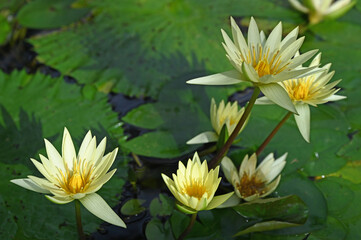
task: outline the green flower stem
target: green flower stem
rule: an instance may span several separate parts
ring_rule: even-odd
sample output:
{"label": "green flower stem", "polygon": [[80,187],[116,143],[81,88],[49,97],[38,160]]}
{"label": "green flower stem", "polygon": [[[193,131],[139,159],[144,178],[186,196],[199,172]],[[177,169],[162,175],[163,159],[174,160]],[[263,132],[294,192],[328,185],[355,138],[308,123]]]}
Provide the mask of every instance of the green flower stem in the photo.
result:
{"label": "green flower stem", "polygon": [[179,236],[178,240],[182,240],[186,237],[193,227],[196,220],[197,214],[198,213],[194,213],[193,215],[192,213],[191,219],[189,224],[183,233]]}
{"label": "green flower stem", "polygon": [[268,136],[256,151],[256,155],[259,156],[260,154],[268,144],[278,131],[281,127],[288,119],[293,113],[292,112],[288,112],[278,124]]}
{"label": "green flower stem", "polygon": [[239,132],[248,118],[250,114],[252,108],[260,92],[260,91],[259,87],[255,87],[252,95],[246,108],[244,113],[230,136],[224,145],[214,158],[210,161],[210,164],[209,164],[211,168],[214,168],[219,165],[222,160],[224,156],[227,152],[237,136]]}
{"label": "green flower stem", "polygon": [[77,200],[75,200],[75,209],[76,217],[77,227],[79,238],[81,240],[85,240],[85,237],[82,226],[81,219],[80,202]]}

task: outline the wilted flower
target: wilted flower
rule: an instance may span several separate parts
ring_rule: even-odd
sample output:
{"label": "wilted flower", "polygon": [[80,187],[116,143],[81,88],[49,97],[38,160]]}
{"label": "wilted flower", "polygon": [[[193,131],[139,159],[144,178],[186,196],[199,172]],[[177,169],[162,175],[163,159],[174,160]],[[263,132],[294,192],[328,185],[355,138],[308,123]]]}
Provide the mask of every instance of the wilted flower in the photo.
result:
{"label": "wilted flower", "polygon": [[272,152],[262,161],[260,165],[256,169],[257,159],[256,154],[253,154],[249,159],[247,155],[245,156],[240,167],[239,172],[237,170],[231,159],[224,157],[221,163],[222,169],[227,179],[234,187],[237,196],[242,199],[246,201],[252,201],[256,199],[264,197],[268,195],[274,191],[278,185],[280,181],[281,176],[280,174],[284,167],[286,163],[287,152],[279,158],[275,160]]}
{"label": "wilted flower", "polygon": [[[334,87],[342,80],[338,80],[328,84],[334,74],[334,71],[328,72],[332,64],[329,63],[322,67],[323,71],[315,73],[306,77],[288,80],[281,83],[280,84],[287,92],[296,108],[298,115],[293,114],[300,132],[306,141],[310,142],[310,112],[309,105],[317,107],[318,104],[322,104],[331,101],[337,101],[346,98],[345,96],[335,95],[340,89]],[[256,104],[271,104],[274,103],[266,97],[258,98]],[[321,54],[320,52],[313,60],[309,66],[317,66],[320,64]]]}
{"label": "wilted flower", "polygon": [[343,15],[348,11],[355,5],[356,1],[346,0],[336,0],[338,1],[330,0],[306,0],[302,1],[304,5],[298,0],[289,0],[290,4],[296,9],[301,12],[309,15],[309,20],[312,25],[318,23],[324,19],[334,19],[338,18]]}
{"label": "wilted flower", "polygon": [[[198,144],[212,142],[217,142],[220,135],[223,127],[226,126],[228,136],[231,135],[237,124],[241,118],[244,112],[244,108],[238,109],[238,104],[235,100],[232,105],[229,101],[226,105],[222,99],[217,109],[217,106],[215,100],[212,97],[210,111],[210,116],[212,125],[215,132],[211,131],[204,132],[199,134],[187,142],[187,144]],[[239,131],[241,132],[243,128]]]}
{"label": "wilted flower", "polygon": [[105,221],[121,227],[127,227],[122,220],[96,192],[112,177],[117,169],[108,172],[115,159],[118,149],[116,149],[104,156],[106,141],[105,137],[97,147],[96,144],[96,136],[92,137],[90,130],[86,135],[80,147],[79,152],[77,156],[70,134],[64,127],[62,146],[62,156],[50,142],[45,139],[45,145],[48,158],[40,154],[41,163],[31,158],[31,160],[35,166],[45,178],[40,178],[33,176],[28,176],[28,178],[10,180],[14,183],[29,190],[46,194],[53,194],[53,196],[45,195],[51,201],[58,204],[65,204],[77,199],[82,203],[84,207],[96,216]]}
{"label": "wilted flower", "polygon": [[274,102],[290,111],[296,112],[287,93],[277,83],[288,79],[295,78],[309,74],[313,68],[295,69],[312,57],[318,50],[313,50],[296,57],[295,54],[300,48],[304,40],[304,37],[297,39],[298,31],[298,27],[291,31],[281,42],[282,34],[282,26],[281,22],[274,28],[267,39],[262,31],[260,32],[254,19],[251,19],[248,31],[248,39],[247,43],[241,31],[232,17],[231,22],[233,42],[222,29],[222,33],[225,43],[223,45],[228,55],[226,55],[235,69],[230,71],[199,78],[188,81],[187,83],[194,84],[217,85],[226,85],[239,83],[242,81],[252,82],[254,86],[259,87],[262,92]]}
{"label": "wilted flower", "polygon": [[202,210],[209,210],[215,208],[227,200],[234,192],[218,196],[214,196],[214,195],[222,178],[218,178],[219,166],[209,171],[206,159],[201,163],[197,152],[193,155],[193,160],[189,159],[186,168],[180,160],[177,172],[177,175],[173,174],[173,180],[163,174],[162,175],[164,181],[169,189],[177,200],[178,201],[176,205],[181,211],[192,214]]}

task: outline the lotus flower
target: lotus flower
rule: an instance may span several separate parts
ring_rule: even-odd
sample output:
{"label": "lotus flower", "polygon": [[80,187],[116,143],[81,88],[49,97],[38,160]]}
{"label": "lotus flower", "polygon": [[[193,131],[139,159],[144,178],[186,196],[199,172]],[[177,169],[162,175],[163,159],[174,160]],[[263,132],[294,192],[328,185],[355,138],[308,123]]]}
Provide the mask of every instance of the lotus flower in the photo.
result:
{"label": "lotus flower", "polygon": [[281,178],[280,174],[284,167],[286,163],[287,152],[279,158],[275,160],[272,152],[262,161],[260,165],[256,168],[257,160],[256,154],[253,154],[249,159],[248,155],[245,156],[238,172],[236,168],[231,159],[224,157],[221,163],[222,169],[224,173],[226,178],[234,187],[235,192],[238,197],[247,201],[252,201],[266,196],[270,194],[275,190],[279,183]]}
{"label": "lotus flower", "polygon": [[[330,62],[320,69],[324,71],[315,73],[306,77],[296,79],[292,79],[279,83],[287,92],[291,99],[299,115],[294,115],[298,128],[304,139],[308,142],[310,141],[310,110],[309,105],[317,107],[318,104],[322,104],[331,101],[338,101],[346,98],[345,96],[335,95],[340,89],[334,87],[342,80],[339,80],[329,83],[334,74],[334,71],[328,72],[331,66]],[[266,97],[258,98],[256,104],[272,104],[273,102]],[[320,64],[321,56],[320,52],[313,60],[309,66],[317,66]]]}
{"label": "lotus flower", "polygon": [[296,111],[288,95],[282,87],[277,83],[288,79],[301,77],[311,73],[315,67],[298,69],[295,69],[309,59],[318,51],[313,50],[296,57],[295,54],[300,48],[304,40],[304,37],[297,39],[298,31],[298,27],[291,31],[282,41],[282,26],[281,22],[275,27],[267,38],[264,33],[259,31],[255,21],[252,17],[249,25],[247,42],[233,18],[231,18],[231,22],[233,42],[222,29],[222,33],[224,40],[223,46],[226,51],[226,55],[235,69],[230,71],[216,74],[187,81],[187,83],[193,84],[216,85],[225,85],[236,84],[245,81],[251,82],[255,86],[260,88],[264,95],[280,106],[295,113]]}
{"label": "lotus flower", "polygon": [[[215,101],[212,97],[211,103],[210,112],[211,121],[214,131],[209,131],[201,133],[196,136],[187,142],[187,144],[198,144],[212,142],[217,142],[219,138],[222,129],[225,125],[228,136],[231,135],[237,124],[242,116],[244,112],[244,108],[238,109],[238,104],[236,101],[231,104],[229,101],[225,106],[224,100],[221,101],[218,108]],[[241,132],[245,125],[243,127],[239,133]]]}
{"label": "lotus flower", "polygon": [[189,159],[186,168],[180,160],[177,172],[177,175],[173,174],[173,180],[163,174],[162,175],[164,181],[169,189],[177,200],[178,201],[176,205],[180,210],[186,213],[192,214],[202,210],[210,210],[217,207],[228,199],[234,192],[218,196],[214,196],[214,195],[222,178],[218,178],[219,166],[209,171],[206,159],[201,163],[197,152],[193,155],[193,160]]}
{"label": "lotus flower", "polygon": [[306,0],[302,1],[304,5],[298,0],[289,0],[290,4],[296,9],[301,12],[309,15],[309,20],[312,25],[318,23],[324,19],[335,19],[340,17],[352,8],[356,3],[356,1],[348,0],[339,0],[335,1],[331,0]]}
{"label": "lotus flower", "polygon": [[45,178],[41,178],[33,176],[28,176],[28,178],[10,180],[14,183],[26,189],[41,193],[54,195],[44,195],[51,201],[58,204],[65,204],[77,199],[82,203],[84,207],[96,216],[105,221],[117,226],[126,227],[123,221],[96,192],[112,177],[117,169],[108,172],[115,159],[118,149],[114,149],[111,153],[104,155],[106,143],[106,138],[103,139],[97,147],[96,144],[96,136],[92,137],[90,130],[86,135],[80,147],[78,155],[76,153],[70,134],[66,128],[64,130],[62,145],[62,156],[50,142],[45,139],[46,150],[48,158],[40,154],[41,163],[31,158],[31,160],[35,166]]}

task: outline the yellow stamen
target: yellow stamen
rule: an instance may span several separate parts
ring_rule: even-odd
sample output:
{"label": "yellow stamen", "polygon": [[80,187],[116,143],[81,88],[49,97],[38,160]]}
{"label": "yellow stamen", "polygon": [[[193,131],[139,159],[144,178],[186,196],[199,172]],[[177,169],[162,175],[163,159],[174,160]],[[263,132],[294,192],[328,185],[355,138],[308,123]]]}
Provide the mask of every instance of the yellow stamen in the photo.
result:
{"label": "yellow stamen", "polygon": [[206,187],[199,181],[195,180],[191,180],[193,181],[182,190],[183,192],[184,193],[190,196],[197,197],[195,198],[201,199],[202,197],[207,191]]}
{"label": "yellow stamen", "polygon": [[73,168],[71,171],[66,164],[65,166],[65,171],[59,170],[58,183],[58,187],[63,189],[66,192],[70,194],[82,193],[83,192],[88,188],[90,184],[93,179],[91,177],[93,170],[93,165],[88,166],[87,162],[82,162],[81,160],[77,161],[75,158],[73,164]]}
{"label": "yellow stamen", "polygon": [[257,178],[256,175],[252,175],[250,178],[247,173],[244,173],[241,179],[239,184],[236,185],[236,186],[239,191],[241,195],[241,196],[246,197],[256,194],[263,195],[261,194],[265,193],[265,182]]}
{"label": "yellow stamen", "polygon": [[307,78],[295,79],[289,80],[284,82],[284,85],[291,99],[297,101],[307,100],[312,98],[313,96],[312,92],[313,88],[312,84],[313,82],[313,77],[305,77]]}
{"label": "yellow stamen", "polygon": [[252,50],[249,50],[246,62],[249,64],[252,64],[253,67],[257,73],[259,77],[262,77],[266,75],[275,75],[285,70],[288,64],[286,64],[280,68],[281,64],[280,56],[278,55],[279,51],[273,53],[272,57],[270,61],[268,60],[269,58],[270,51],[269,47],[265,52],[261,45],[258,48],[258,54],[257,56],[256,49],[253,45],[251,49]]}

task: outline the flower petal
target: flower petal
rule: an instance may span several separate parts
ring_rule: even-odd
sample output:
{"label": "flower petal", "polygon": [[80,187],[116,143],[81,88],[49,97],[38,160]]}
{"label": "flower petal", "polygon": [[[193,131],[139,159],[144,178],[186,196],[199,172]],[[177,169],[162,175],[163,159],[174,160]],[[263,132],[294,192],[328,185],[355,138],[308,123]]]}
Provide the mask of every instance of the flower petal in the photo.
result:
{"label": "flower petal", "polygon": [[237,170],[234,164],[231,159],[225,156],[222,160],[221,163],[221,167],[226,178],[229,183],[232,183],[232,174],[236,173],[238,175]]}
{"label": "flower petal", "polygon": [[27,178],[22,178],[24,179],[14,179],[9,181],[17,185],[26,189],[40,193],[48,194],[51,192],[41,187],[33,181],[32,180]]}
{"label": "flower petal", "polygon": [[186,142],[188,144],[199,144],[213,142],[217,142],[218,140],[218,136],[215,132],[209,131],[207,131],[199,134]]}
{"label": "flower petal", "polygon": [[69,198],[71,197],[67,197],[53,196],[45,195],[46,198],[52,202],[56,204],[65,204],[70,202],[74,200],[75,199]]}
{"label": "flower petal", "polygon": [[177,202],[176,207],[182,212],[188,214],[193,214],[197,212],[197,211],[188,207],[184,205],[178,204]]}
{"label": "flower petal", "polygon": [[224,72],[211,75],[190,80],[187,81],[188,84],[211,85],[231,85],[236,84],[241,82],[240,76],[239,72],[235,70],[231,70],[231,71]]}
{"label": "flower petal", "polygon": [[255,103],[257,105],[266,105],[273,104],[275,103],[270,100],[265,96],[258,98]]}
{"label": "flower petal", "polygon": [[300,103],[302,104],[296,104],[295,106],[297,111],[299,115],[294,115],[298,128],[300,132],[304,139],[308,142],[310,142],[310,110],[308,104],[304,104]]}
{"label": "flower petal", "polygon": [[109,206],[104,200],[102,197],[95,193],[94,193],[87,195],[83,198],[79,199],[79,200],[87,210],[99,218],[107,222],[117,226],[126,228],[126,226],[124,222]]}
{"label": "flower petal", "polygon": [[63,159],[62,157],[52,144],[46,139],[44,139],[46,150],[48,157],[49,161],[56,167],[63,171],[63,172],[65,171]]}
{"label": "flower petal", "polygon": [[92,135],[90,130],[89,130],[83,140],[80,147],[78,154],[78,158],[81,159],[85,159],[85,157],[86,149],[88,145],[92,138]]}
{"label": "flower petal", "polygon": [[276,83],[270,83],[272,84],[261,85],[259,86],[261,91],[265,96],[276,104],[284,108],[289,111],[294,112],[292,113],[297,113],[297,112],[294,105],[291,100],[288,94],[283,87]]}
{"label": "flower petal", "polygon": [[223,203],[216,208],[224,208],[233,207],[239,204],[240,204],[241,200],[236,194],[234,194]]}
{"label": "flower petal", "polygon": [[76,159],[76,154],[73,142],[70,134],[66,127],[64,129],[62,145],[62,156],[69,169],[73,169],[73,161],[75,157]]}
{"label": "flower petal", "polygon": [[217,207],[222,204],[231,197],[234,193],[235,192],[231,192],[226,194],[213,197],[212,201],[211,201],[205,209],[206,210],[210,210]]}

